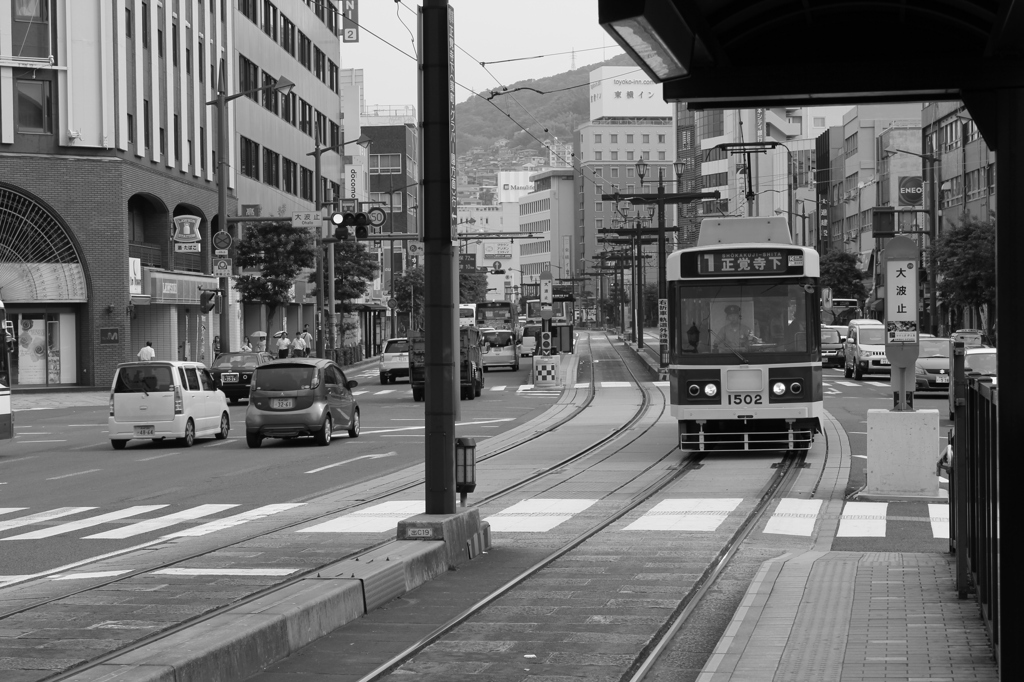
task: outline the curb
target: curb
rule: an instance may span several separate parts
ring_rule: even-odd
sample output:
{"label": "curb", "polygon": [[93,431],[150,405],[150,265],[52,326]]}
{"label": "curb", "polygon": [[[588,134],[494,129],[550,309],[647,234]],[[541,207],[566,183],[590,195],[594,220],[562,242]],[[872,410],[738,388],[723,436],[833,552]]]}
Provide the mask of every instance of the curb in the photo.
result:
{"label": "curb", "polygon": [[343,560],[322,568],[315,574],[196,623],[186,624],[184,628],[158,640],[117,655],[96,666],[65,678],[69,682],[197,682],[246,679],[317,639],[449,570],[449,549],[444,541],[395,540],[355,558]]}

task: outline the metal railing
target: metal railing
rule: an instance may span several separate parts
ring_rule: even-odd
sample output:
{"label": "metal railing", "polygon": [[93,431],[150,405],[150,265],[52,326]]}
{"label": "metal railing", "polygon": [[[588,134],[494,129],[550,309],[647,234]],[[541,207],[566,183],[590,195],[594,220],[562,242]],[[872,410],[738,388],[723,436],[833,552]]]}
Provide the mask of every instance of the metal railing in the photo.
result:
{"label": "metal railing", "polygon": [[981,614],[991,638],[996,660],[1000,660],[999,654],[1001,642],[999,606],[1000,602],[998,517],[1000,493],[997,479],[999,455],[998,430],[998,390],[992,377],[964,373],[964,343],[954,342],[952,357],[952,399],[955,428],[949,432],[950,447],[940,465],[949,472],[950,534],[950,551],[956,555],[956,584],[959,597],[964,600],[973,592],[981,609]]}

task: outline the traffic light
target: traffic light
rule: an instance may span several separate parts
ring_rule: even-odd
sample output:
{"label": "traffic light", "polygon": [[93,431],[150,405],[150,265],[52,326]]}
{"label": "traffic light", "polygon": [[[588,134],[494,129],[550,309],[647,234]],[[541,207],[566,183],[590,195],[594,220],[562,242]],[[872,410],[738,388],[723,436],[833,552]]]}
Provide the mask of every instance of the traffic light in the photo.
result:
{"label": "traffic light", "polygon": [[552,348],[552,336],[551,332],[543,331],[545,332],[541,332],[540,344],[540,348],[543,355],[550,355]]}
{"label": "traffic light", "polygon": [[331,219],[332,224],[336,225],[334,236],[339,241],[343,241],[355,239],[368,239],[370,222],[366,213],[361,212],[353,213],[349,212],[344,214],[336,212],[332,214]]}
{"label": "traffic light", "polygon": [[200,298],[200,308],[202,313],[207,313],[214,309],[216,302],[217,292],[211,291],[202,291]]}

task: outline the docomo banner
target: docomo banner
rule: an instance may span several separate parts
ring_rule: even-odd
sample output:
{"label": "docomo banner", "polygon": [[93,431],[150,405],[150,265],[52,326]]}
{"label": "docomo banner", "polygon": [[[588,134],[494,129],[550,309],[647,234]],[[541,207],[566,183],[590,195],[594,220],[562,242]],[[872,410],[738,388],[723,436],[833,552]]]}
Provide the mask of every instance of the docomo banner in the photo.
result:
{"label": "docomo banner", "polygon": [[533,191],[533,184],[529,179],[536,172],[526,171],[498,171],[498,203],[511,203],[516,202],[523,196]]}
{"label": "docomo banner", "polygon": [[604,66],[590,72],[590,119],[594,120],[604,117],[673,117],[673,106],[664,101],[662,85],[655,83],[641,71],[634,66]]}
{"label": "docomo banner", "polygon": [[921,206],[923,203],[923,185],[921,176],[902,176],[898,178],[898,189],[899,193],[898,206]]}

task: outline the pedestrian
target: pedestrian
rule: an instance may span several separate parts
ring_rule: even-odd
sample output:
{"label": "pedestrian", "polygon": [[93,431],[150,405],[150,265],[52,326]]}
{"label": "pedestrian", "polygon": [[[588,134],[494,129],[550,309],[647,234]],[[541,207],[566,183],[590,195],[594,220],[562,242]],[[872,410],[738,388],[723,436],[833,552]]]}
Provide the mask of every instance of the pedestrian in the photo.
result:
{"label": "pedestrian", "polygon": [[151,341],[147,341],[145,346],[138,352],[137,356],[140,361],[149,361],[155,359],[156,353]]}
{"label": "pedestrian", "polygon": [[306,345],[302,333],[296,331],[291,347],[291,357],[306,357]]}
{"label": "pedestrian", "polygon": [[245,336],[240,350],[244,352],[252,352],[252,347],[249,338]]}
{"label": "pedestrian", "polygon": [[292,343],[287,334],[287,332],[280,332],[276,342],[279,354],[279,358],[287,358],[289,355],[289,350]]}
{"label": "pedestrian", "polygon": [[220,336],[218,335],[213,338],[212,345],[212,349],[215,357],[220,353],[221,349],[221,345]]}
{"label": "pedestrian", "polygon": [[303,327],[302,338],[305,344],[305,357],[309,357],[311,355],[311,351],[313,347],[313,338],[308,329],[308,323]]}

